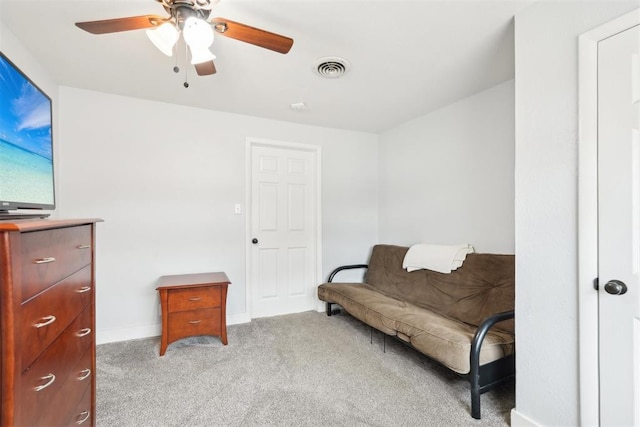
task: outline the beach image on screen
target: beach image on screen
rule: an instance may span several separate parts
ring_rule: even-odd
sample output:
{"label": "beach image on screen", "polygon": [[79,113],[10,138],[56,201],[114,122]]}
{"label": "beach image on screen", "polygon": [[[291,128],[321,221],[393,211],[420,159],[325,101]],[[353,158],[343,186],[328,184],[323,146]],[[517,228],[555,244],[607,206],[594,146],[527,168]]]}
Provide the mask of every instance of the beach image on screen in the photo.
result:
{"label": "beach image on screen", "polygon": [[0,200],[4,201],[54,205],[51,112],[50,99],[45,95],[0,55]]}

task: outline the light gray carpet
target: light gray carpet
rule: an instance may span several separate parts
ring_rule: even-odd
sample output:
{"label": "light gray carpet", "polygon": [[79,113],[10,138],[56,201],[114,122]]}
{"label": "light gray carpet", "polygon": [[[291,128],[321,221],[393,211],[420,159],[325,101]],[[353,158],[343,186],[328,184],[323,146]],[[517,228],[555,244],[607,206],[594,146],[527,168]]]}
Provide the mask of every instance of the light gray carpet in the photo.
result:
{"label": "light gray carpet", "polygon": [[382,335],[375,331],[371,345],[369,327],[346,314],[329,317],[322,313],[306,312],[298,314],[258,319],[246,324],[229,326],[227,347],[214,337],[192,337],[170,344],[164,357],[158,356],[160,338],[154,338],[100,345],[97,349],[97,426],[260,426],[267,425],[290,426],[318,425],[331,426],[407,426],[411,425],[446,426],[503,426],[509,424],[510,410],[515,405],[514,384],[510,383],[482,395],[482,421],[470,418],[468,382],[390,337],[386,339],[386,353],[383,353]]}

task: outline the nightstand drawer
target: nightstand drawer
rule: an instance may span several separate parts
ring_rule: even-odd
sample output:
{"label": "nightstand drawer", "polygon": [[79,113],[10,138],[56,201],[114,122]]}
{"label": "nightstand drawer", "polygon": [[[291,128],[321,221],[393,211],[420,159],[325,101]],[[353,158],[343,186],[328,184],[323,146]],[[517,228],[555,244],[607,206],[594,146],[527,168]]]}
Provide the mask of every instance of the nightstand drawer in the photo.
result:
{"label": "nightstand drawer", "polygon": [[[65,279],[28,301],[22,304],[19,319],[21,331],[22,361],[23,369],[29,366],[37,356],[59,336],[62,331],[93,301],[92,276],[91,266],[88,266]],[[87,322],[87,327],[90,327],[90,322]]]}
{"label": "nightstand drawer", "polygon": [[207,309],[202,309],[191,311],[177,312],[169,315],[168,324],[168,337],[170,342],[187,336],[202,335],[220,335],[221,328],[220,321],[220,308],[211,308]]}
{"label": "nightstand drawer", "polygon": [[22,301],[26,300],[85,266],[91,264],[92,252],[91,246],[92,242],[91,225],[36,231],[23,233],[21,245],[22,293]]}
{"label": "nightstand drawer", "polygon": [[207,287],[194,287],[182,289],[173,289],[168,291],[168,309],[169,313],[199,309],[204,308],[209,308],[220,307],[221,303],[221,293],[219,287],[205,286]]}

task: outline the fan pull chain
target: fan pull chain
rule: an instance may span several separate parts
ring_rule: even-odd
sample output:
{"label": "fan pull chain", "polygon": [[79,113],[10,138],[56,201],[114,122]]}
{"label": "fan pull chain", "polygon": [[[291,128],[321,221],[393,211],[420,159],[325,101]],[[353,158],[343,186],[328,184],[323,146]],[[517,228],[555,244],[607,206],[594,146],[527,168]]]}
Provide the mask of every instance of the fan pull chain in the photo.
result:
{"label": "fan pull chain", "polygon": [[[179,50],[180,43],[176,43],[175,48],[175,64],[173,68],[174,73],[178,73],[181,71],[179,66],[178,63],[180,55]],[[187,88],[189,87],[188,78],[188,70],[189,66],[185,67],[185,80],[183,84],[184,87]],[[188,51],[185,43],[185,60],[188,60]]]}
{"label": "fan pull chain", "polygon": [[[185,66],[185,80],[183,84],[183,85],[185,88],[189,88],[188,77],[188,71],[189,67],[187,66]],[[188,50],[185,41],[185,64],[188,64],[189,59],[188,56]]]}
{"label": "fan pull chain", "polygon": [[178,53],[179,47],[179,43],[176,43],[174,47],[175,51],[175,64],[173,68],[174,73],[179,73],[180,69],[178,65],[178,61],[179,51]]}

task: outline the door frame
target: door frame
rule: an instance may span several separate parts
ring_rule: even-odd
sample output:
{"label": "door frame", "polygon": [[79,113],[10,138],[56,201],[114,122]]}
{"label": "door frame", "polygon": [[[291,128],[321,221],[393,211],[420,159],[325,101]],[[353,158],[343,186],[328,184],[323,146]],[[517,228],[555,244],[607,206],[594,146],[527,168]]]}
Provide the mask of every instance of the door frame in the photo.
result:
{"label": "door frame", "polygon": [[[245,279],[246,285],[245,290],[245,305],[249,319],[253,319],[252,306],[252,298],[253,287],[251,270],[252,264],[252,244],[249,240],[252,233],[252,216],[253,212],[252,199],[252,148],[258,146],[311,152],[314,156],[315,164],[315,171],[316,193],[314,202],[316,207],[315,214],[315,247],[316,255],[313,268],[316,283],[321,283],[322,271],[322,196],[322,188],[321,147],[317,145],[281,141],[252,137],[246,137],[245,162],[246,179],[245,192]],[[316,310],[321,311],[320,302],[315,294],[314,298]]]}
{"label": "door frame", "polygon": [[595,293],[593,280],[598,277],[598,124],[598,74],[597,70],[598,44],[601,41],[640,24],[640,8],[619,17],[583,34],[579,38],[579,126],[578,175],[578,250],[579,372],[580,425],[599,425],[600,419],[599,370],[599,350],[598,329],[599,325],[598,292]]}

